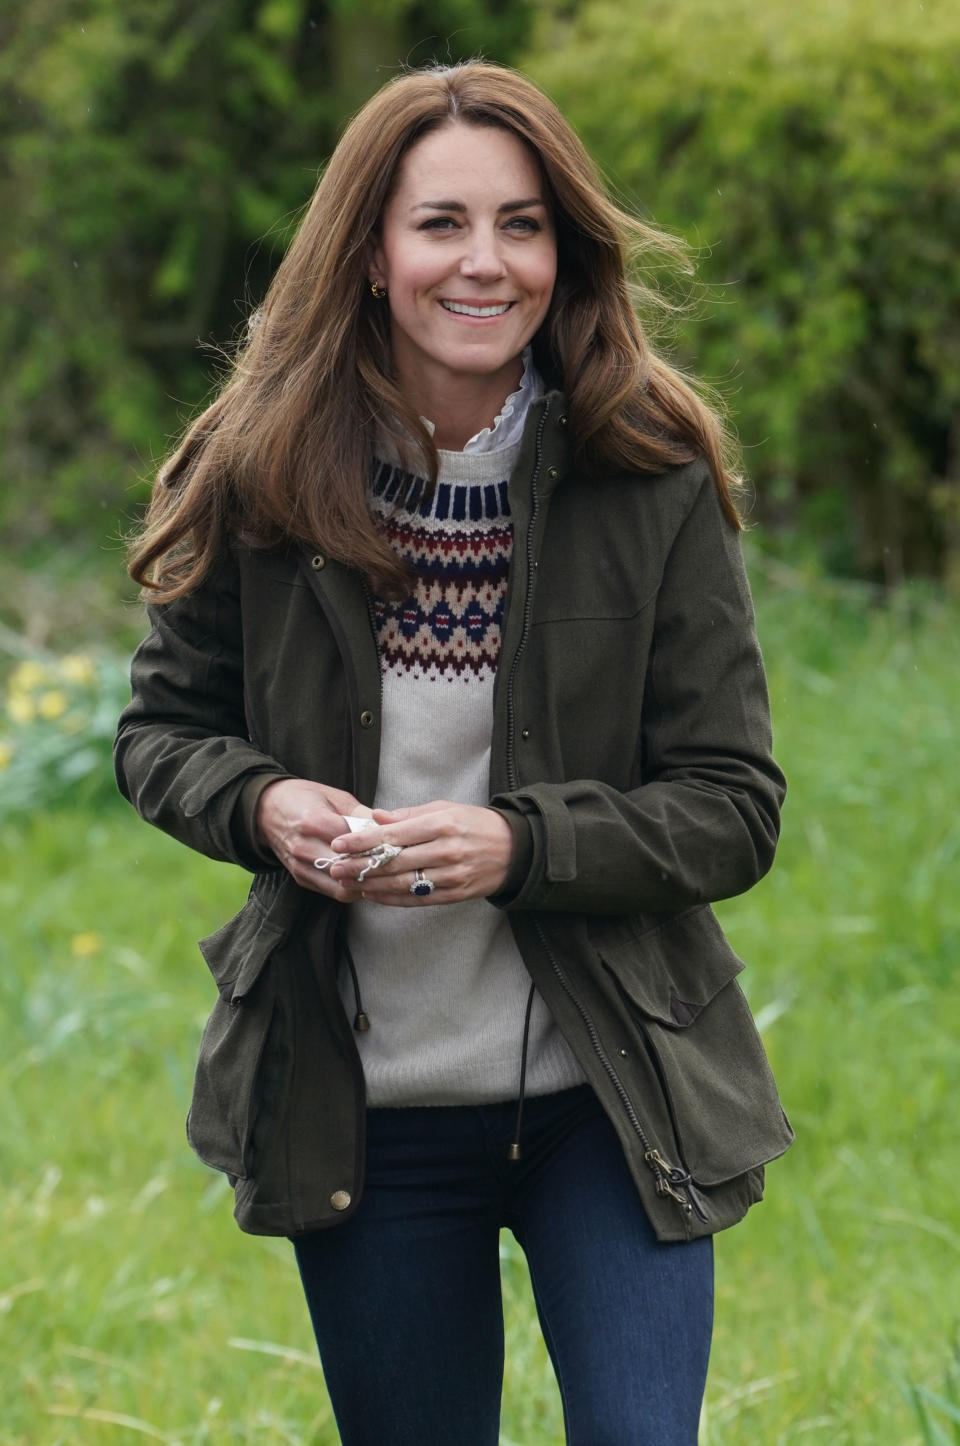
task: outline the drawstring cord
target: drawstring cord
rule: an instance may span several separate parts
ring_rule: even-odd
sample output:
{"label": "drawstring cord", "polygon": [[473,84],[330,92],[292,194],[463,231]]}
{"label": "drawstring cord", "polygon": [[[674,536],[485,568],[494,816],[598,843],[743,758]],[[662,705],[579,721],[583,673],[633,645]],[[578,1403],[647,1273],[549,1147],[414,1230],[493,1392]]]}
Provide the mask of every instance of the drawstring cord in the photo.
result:
{"label": "drawstring cord", "polygon": [[[511,1161],[519,1161],[522,1156],[520,1140],[524,1102],[532,1008],[536,990],[535,984],[531,983],[526,1004],[523,1030],[519,1090],[513,1140],[508,1147],[507,1158]],[[354,1030],[359,1033],[367,1032],[370,1027],[368,1016],[363,1010],[358,977],[352,954],[342,932],[339,941],[351,976],[356,1010],[353,1025]]]}
{"label": "drawstring cord", "polygon": [[362,1007],[358,977],[352,955],[343,933],[340,934],[340,944],[350,972],[355,1000],[356,1011],[353,1023],[354,1030],[359,1033],[366,1032],[370,1029],[369,1019]]}
{"label": "drawstring cord", "polygon": [[519,1161],[522,1155],[520,1141],[524,1100],[529,1038],[533,1002],[536,990],[532,982],[528,995],[525,1014],[522,1045],[519,1091],[514,1133],[514,1138],[508,1147],[507,1158],[511,1161]]}

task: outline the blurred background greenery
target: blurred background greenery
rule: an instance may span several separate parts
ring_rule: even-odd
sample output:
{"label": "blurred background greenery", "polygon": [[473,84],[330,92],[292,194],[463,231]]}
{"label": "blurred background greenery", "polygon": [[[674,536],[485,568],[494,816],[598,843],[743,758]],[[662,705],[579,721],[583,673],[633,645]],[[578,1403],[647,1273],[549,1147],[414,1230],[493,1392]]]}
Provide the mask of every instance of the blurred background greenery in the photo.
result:
{"label": "blurred background greenery", "polygon": [[[799,1138],[771,1172],[769,1201],[718,1244],[719,1324],[702,1431],[702,1446],[822,1442],[826,1446],[956,1446],[960,1441],[957,1142],[960,921],[956,787],[960,542],[960,8],[946,0],[792,0],[170,0],[7,0],[0,13],[0,456],[0,1090],[0,1222],[8,1248],[0,1264],[0,1444],[31,1446],[138,1441],[324,1446],[336,1440],[285,1244],[244,1239],[229,1225],[224,1188],[186,1153],[181,1128],[198,1034],[212,991],[193,944],[241,900],[244,876],[193,857],[139,823],[114,794],[107,754],[141,613],[123,573],[122,546],[170,440],[214,386],[218,358],[244,329],[346,118],[400,66],[481,54],[523,67],[560,102],[626,204],[690,242],[698,280],[653,276],[682,307],[661,343],[729,403],[755,493],[747,550],[770,677],[779,755],[791,782],[780,861],[768,881],[723,909]],[[561,1417],[519,1256],[504,1240],[509,1363],[502,1446],[558,1446]]]}
{"label": "blurred background greenery", "polygon": [[176,0],[9,0],[0,19],[0,202],[4,218],[0,275],[0,425],[4,439],[2,520],[8,539],[23,544],[108,535],[131,518],[170,436],[210,389],[216,347],[229,346],[257,301],[346,117],[402,64],[483,54],[523,66],[558,100],[627,202],[692,242],[707,291],[674,340],[676,357],[719,388],[735,411],[757,493],[757,514],[771,533],[805,543],[831,569],[892,584],[913,573],[952,580],[960,557],[960,259],[960,109],[955,105],[960,9],[948,0],[911,0],[885,7],[868,0],[648,0],[632,5],[596,0]]}

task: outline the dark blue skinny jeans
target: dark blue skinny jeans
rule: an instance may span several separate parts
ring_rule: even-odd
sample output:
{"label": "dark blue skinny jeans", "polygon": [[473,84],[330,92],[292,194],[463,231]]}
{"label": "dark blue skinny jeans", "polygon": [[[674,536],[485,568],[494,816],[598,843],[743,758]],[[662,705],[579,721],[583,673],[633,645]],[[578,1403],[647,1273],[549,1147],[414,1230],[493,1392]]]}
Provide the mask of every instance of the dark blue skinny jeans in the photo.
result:
{"label": "dark blue skinny jeans", "polygon": [[499,1264],[499,1231],[511,1229],[527,1257],[541,1326],[560,1386],[568,1446],[695,1446],[712,1329],[713,1285],[712,1241],[660,1244],[652,1232],[613,1130],[589,1086],[528,1100],[525,1106],[521,1161],[508,1161],[516,1105],[369,1110],[365,1194],[354,1216],[339,1226],[298,1238],[294,1244],[329,1391],[344,1446],[498,1446],[504,1343]]}

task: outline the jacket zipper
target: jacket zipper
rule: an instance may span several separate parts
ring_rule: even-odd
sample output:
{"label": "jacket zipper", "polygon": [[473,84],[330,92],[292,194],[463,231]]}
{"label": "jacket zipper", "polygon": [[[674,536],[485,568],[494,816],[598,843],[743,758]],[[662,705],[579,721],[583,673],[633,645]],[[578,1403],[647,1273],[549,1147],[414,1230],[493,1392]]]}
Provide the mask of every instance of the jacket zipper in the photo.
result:
{"label": "jacket zipper", "polygon": [[507,773],[510,787],[515,790],[518,785],[515,750],[515,717],[514,686],[520,660],[526,645],[532,615],[534,558],[533,553],[533,540],[534,526],[539,512],[540,502],[537,486],[541,465],[542,440],[549,410],[547,404],[538,424],[535,443],[535,463],[531,481],[532,504],[526,534],[526,589],[522,614],[521,635],[511,663],[507,689]]}
{"label": "jacket zipper", "polygon": [[[708,1220],[708,1214],[688,1172],[670,1164],[651,1144],[627,1091],[612,1061],[602,1045],[597,1028],[588,1010],[575,992],[554,953],[539,921],[534,918],[534,927],[556,978],[580,1016],[588,1035],[592,1049],[601,1064],[620,1100],[630,1124],[641,1144],[644,1161],[653,1174],[657,1197],[672,1199],[688,1217],[694,1211],[704,1223]],[[519,787],[515,747],[515,683],[521,658],[527,641],[532,616],[534,559],[533,536],[540,505],[537,487],[541,466],[542,439],[549,408],[545,408],[536,432],[535,463],[530,485],[532,500],[526,535],[526,588],[522,617],[521,636],[513,656],[507,686],[507,775],[510,788],[515,790]]]}
{"label": "jacket zipper", "polygon": [[652,1146],[623,1083],[600,1040],[598,1031],[588,1011],[573,989],[562,967],[553,953],[540,923],[535,920],[535,928],[558,981],[577,1010],[587,1030],[591,1045],[620,1099],[631,1126],[641,1143],[644,1161],[654,1176],[656,1194],[660,1197],[673,1199],[687,1215],[694,1211],[704,1223],[709,1217],[704,1203],[695,1188],[689,1172],[672,1165]]}
{"label": "jacket zipper", "polygon": [[374,600],[368,580],[363,576],[362,584],[371,634],[377,658],[377,669],[379,692],[379,699],[382,706],[383,688],[383,681],[381,669]]}

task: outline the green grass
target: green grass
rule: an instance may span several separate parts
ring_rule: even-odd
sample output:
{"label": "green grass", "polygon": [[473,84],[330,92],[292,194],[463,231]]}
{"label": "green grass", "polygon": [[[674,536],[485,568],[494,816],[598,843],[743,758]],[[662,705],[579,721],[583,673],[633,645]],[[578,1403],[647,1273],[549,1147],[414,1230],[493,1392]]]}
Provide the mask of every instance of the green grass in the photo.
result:
{"label": "green grass", "polygon": [[[956,1104],[960,1079],[960,891],[957,887],[958,610],[927,599],[878,608],[851,591],[835,594],[815,585],[761,589],[760,614],[781,759],[792,783],[777,868],[754,892],[721,908],[731,939],[750,964],[746,979],[799,1140],[768,1174],[769,1199],[718,1241],[718,1314],[702,1445],[942,1446],[959,1440],[955,1346],[960,1310],[960,1222]],[[0,1161],[0,1392],[0,1441],[7,1446],[102,1446],[141,1442],[326,1446],[337,1441],[287,1243],[244,1237],[230,1221],[228,1190],[187,1151],[182,1131],[197,1040],[213,991],[194,944],[240,902],[246,882],[239,872],[193,857],[116,805],[9,821],[0,834]],[[559,1446],[560,1407],[533,1316],[522,1258],[506,1238],[503,1247],[509,1358],[502,1441]]]}

